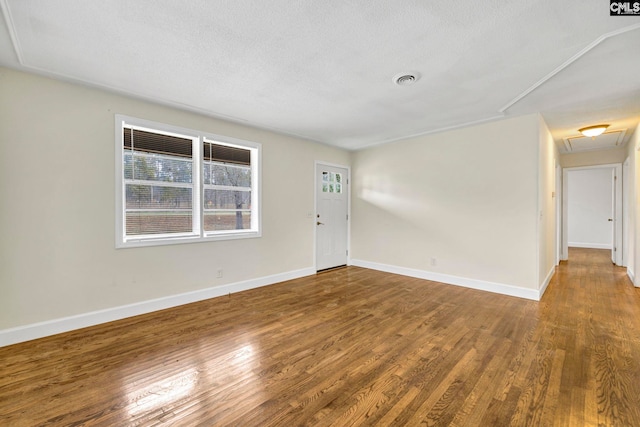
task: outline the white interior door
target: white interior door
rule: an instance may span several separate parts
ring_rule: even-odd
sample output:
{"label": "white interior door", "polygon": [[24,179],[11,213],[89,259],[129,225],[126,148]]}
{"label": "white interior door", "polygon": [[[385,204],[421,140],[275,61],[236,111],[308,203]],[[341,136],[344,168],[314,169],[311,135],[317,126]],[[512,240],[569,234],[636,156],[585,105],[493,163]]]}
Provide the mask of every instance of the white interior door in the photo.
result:
{"label": "white interior door", "polygon": [[344,168],[320,164],[316,164],[316,269],[321,270],[346,265],[347,261],[348,209],[348,170]]}

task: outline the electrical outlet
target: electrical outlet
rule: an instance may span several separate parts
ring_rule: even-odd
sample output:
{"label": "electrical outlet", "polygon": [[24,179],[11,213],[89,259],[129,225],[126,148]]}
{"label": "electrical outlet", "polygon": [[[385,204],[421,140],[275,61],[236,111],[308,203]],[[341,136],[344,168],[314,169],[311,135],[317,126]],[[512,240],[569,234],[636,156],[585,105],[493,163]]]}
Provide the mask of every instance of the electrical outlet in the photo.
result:
{"label": "electrical outlet", "polygon": [[432,266],[436,266],[437,264],[437,259],[433,257],[431,257],[430,260],[430,265]]}
{"label": "electrical outlet", "polygon": [[222,278],[223,276],[223,271],[222,269],[218,269],[217,272],[217,278]]}

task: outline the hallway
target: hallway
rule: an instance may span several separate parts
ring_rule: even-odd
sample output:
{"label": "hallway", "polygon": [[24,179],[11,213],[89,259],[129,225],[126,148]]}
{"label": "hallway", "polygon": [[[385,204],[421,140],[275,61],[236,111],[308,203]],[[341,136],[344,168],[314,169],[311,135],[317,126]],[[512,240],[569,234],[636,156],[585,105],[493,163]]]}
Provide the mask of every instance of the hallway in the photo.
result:
{"label": "hallway", "polygon": [[[541,322],[536,331],[540,336],[537,351],[539,378],[549,375],[548,389],[543,392],[557,398],[557,409],[553,421],[554,425],[566,425],[587,426],[595,425],[618,426],[631,426],[640,425],[640,289],[634,288],[626,274],[626,269],[611,264],[611,250],[569,248],[569,261],[561,263],[540,304],[539,313]],[[536,394],[543,385],[533,381],[531,393],[532,401]]]}

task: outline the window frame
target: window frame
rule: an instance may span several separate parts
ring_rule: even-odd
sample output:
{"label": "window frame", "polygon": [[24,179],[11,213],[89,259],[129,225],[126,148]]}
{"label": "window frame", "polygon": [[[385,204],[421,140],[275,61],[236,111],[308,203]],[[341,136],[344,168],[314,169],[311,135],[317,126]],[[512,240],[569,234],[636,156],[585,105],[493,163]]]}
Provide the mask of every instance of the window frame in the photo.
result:
{"label": "window frame", "polygon": [[[262,226],[261,221],[261,144],[236,138],[181,127],[119,114],[115,114],[115,248],[126,248],[177,244],[261,237]],[[193,164],[192,189],[192,232],[164,234],[139,235],[132,237],[126,237],[126,199],[125,186],[127,182],[124,176],[124,142],[123,133],[125,128],[131,128],[173,136],[192,139],[192,158]],[[220,145],[250,150],[251,190],[250,220],[251,227],[247,229],[231,230],[205,231],[204,220],[205,209],[204,204],[204,141]]]}

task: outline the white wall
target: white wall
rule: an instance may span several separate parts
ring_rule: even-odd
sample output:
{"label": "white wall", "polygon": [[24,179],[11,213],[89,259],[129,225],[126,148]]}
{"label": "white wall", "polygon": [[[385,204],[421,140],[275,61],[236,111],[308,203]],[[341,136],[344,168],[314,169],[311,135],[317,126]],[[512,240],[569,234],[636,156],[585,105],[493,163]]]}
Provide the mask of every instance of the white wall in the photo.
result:
{"label": "white wall", "polygon": [[627,146],[629,163],[628,182],[624,182],[625,188],[625,194],[629,197],[627,205],[629,210],[628,215],[629,220],[626,229],[627,240],[628,244],[627,253],[627,273],[636,286],[640,286],[640,281],[636,277],[636,266],[640,265],[640,252],[636,249],[640,247],[640,236],[638,232],[638,224],[640,224],[640,210],[638,207],[640,184],[640,154],[638,151],[640,148],[640,125],[638,125],[634,131]]}
{"label": "white wall", "polygon": [[558,149],[546,124],[540,115],[539,120],[539,140],[538,203],[538,285],[544,291],[555,271],[557,250],[559,242],[557,240],[557,207],[555,203],[559,203],[560,195],[556,193],[556,170],[559,160],[559,154]]}
{"label": "white wall", "polygon": [[560,162],[563,168],[567,168],[587,166],[612,164],[623,163],[628,155],[626,146],[612,149],[592,151],[587,151],[560,155]]}
{"label": "white wall", "polygon": [[614,169],[608,168],[595,168],[597,169],[569,170],[567,174],[568,182],[568,247],[577,247],[607,249],[612,249],[613,237],[612,223],[607,220],[613,217],[613,192],[612,188],[613,182],[612,174]]}
{"label": "white wall", "polygon": [[[219,120],[94,89],[6,69],[0,69],[0,330],[41,322],[254,279],[312,268],[314,231],[313,212],[314,161],[318,160],[349,165],[349,153],[335,148]],[[263,145],[263,238],[115,250],[114,117],[116,113],[258,142]],[[224,269],[224,277],[218,280],[212,272],[220,268]]]}
{"label": "white wall", "polygon": [[[538,195],[540,143],[540,119],[538,115],[529,115],[433,135],[428,135],[358,151],[352,155],[353,178],[352,211],[352,257],[356,264],[378,267],[391,266],[422,273],[437,274],[461,283],[478,282],[537,290],[544,279],[539,277],[541,269],[547,270],[547,260],[541,268],[538,232],[547,235],[549,225],[544,224],[544,231],[539,231],[538,217],[539,205]],[[551,178],[544,178],[544,209],[553,223],[555,216],[548,206],[551,195],[547,187]],[[552,159],[552,154],[547,147],[544,152]]]}

